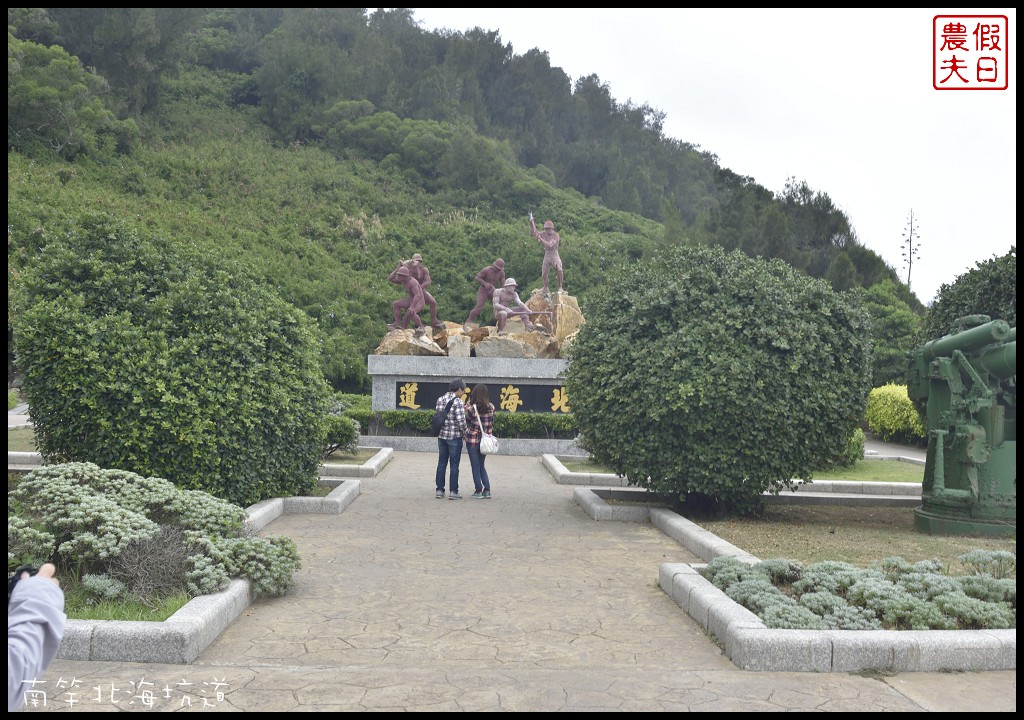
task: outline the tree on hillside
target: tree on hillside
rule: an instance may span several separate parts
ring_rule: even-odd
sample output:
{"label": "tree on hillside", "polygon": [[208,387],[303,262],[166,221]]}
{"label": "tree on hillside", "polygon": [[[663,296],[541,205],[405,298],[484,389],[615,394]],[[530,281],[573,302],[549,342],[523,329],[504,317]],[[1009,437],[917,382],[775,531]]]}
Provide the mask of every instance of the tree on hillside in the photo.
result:
{"label": "tree on hillside", "polygon": [[39,261],[25,271],[14,299],[14,343],[40,451],[48,462],[92,462],[102,467],[167,478],[182,487],[203,490],[244,507],[266,498],[301,494],[315,487],[316,470],[326,443],[326,419],[329,390],[323,378],[316,335],[305,315],[237,269],[194,256],[182,245],[141,235],[133,228],[102,216],[82,218],[78,229],[47,243]]}
{"label": "tree on hillside", "polygon": [[633,484],[672,496],[698,508],[706,503],[738,513],[759,510],[763,491],[776,491],[838,457],[863,416],[870,384],[870,348],[867,313],[852,295],[834,293],[825,282],[807,277],[780,261],[763,261],[715,248],[689,246],[668,252],[641,266],[620,267],[588,303],[587,319],[573,347],[566,383],[585,446],[604,464]]}
{"label": "tree on hillside", "polygon": [[914,260],[918,257],[920,248],[919,230],[913,210],[909,213],[907,224],[903,234],[903,240],[901,244],[903,263],[906,270],[906,283],[909,289],[911,282],[911,275]]}
{"label": "tree on hillside", "polygon": [[8,148],[28,155],[46,151],[69,161],[81,154],[107,155],[128,152],[138,138],[138,129],[133,120],[120,121],[103,101],[109,94],[109,88],[105,79],[83,68],[80,62],[56,45],[48,47],[34,42],[19,39],[8,33]]}
{"label": "tree on hillside", "polygon": [[887,278],[863,292],[864,304],[871,316],[871,335],[873,343],[872,364],[872,387],[879,387],[891,383],[899,385],[906,385],[907,353],[912,350],[924,319],[900,298],[896,282]]}
{"label": "tree on hillside", "polygon": [[131,116],[156,107],[159,97],[159,83],[162,76],[176,70],[188,34],[196,28],[203,16],[203,10],[196,8],[46,8],[59,28],[60,44],[71,54],[77,56],[85,66],[94,66],[110,83]]}

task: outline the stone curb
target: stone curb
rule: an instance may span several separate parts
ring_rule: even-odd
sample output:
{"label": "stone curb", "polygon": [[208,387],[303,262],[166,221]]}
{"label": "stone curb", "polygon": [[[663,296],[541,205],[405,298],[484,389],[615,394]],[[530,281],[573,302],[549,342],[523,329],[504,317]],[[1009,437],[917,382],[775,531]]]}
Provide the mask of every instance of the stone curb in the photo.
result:
{"label": "stone curb", "polygon": [[319,466],[319,473],[322,483],[329,484],[328,478],[341,477],[375,477],[392,458],[395,450],[389,446],[381,449],[362,465],[329,463]]}
{"label": "stone curb", "polygon": [[[236,579],[223,591],[193,598],[164,622],[88,620],[68,620],[57,658],[65,660],[85,660],[180,664],[189,664],[247,608],[253,599],[249,580]],[[360,480],[344,479],[324,498],[309,497],[271,498],[247,508],[246,530],[255,533],[283,514],[300,514],[304,513],[339,514],[360,494]]]}
{"label": "stone curb", "polygon": [[601,521],[643,522],[649,521],[650,508],[644,506],[626,505],[628,506],[610,505],[605,501],[609,497],[614,497],[615,491],[606,491],[590,488],[575,488],[573,492],[574,501],[590,515],[594,520]]}
{"label": "stone curb", "polygon": [[582,473],[570,472],[554,454],[542,454],[541,459],[544,465],[554,477],[557,484],[615,487],[624,487],[628,485],[626,479],[612,474],[596,473]]}

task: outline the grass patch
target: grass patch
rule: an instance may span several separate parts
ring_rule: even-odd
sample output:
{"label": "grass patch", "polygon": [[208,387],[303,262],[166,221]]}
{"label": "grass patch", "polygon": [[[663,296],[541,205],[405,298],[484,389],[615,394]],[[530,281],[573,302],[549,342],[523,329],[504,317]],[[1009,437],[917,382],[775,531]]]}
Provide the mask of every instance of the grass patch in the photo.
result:
{"label": "grass patch", "polygon": [[760,518],[713,520],[695,520],[702,527],[738,547],[762,559],[783,558],[809,563],[827,560],[844,561],[865,568],[886,557],[899,556],[911,562],[938,559],[952,576],[967,572],[955,558],[974,549],[1003,550],[1016,554],[1016,539],[928,535],[914,529],[913,508],[782,505],[768,505]]}
{"label": "grass patch", "polygon": [[893,460],[865,459],[859,461],[851,468],[839,468],[834,470],[815,472],[811,480],[843,480],[873,482],[894,482],[922,484],[925,466],[914,463]]}
{"label": "grass patch", "polygon": [[325,497],[338,487],[334,486],[317,485],[314,489],[305,495],[305,497]]}
{"label": "grass patch", "polygon": [[35,442],[34,430],[30,427],[24,427],[20,428],[8,428],[8,447],[9,451],[24,452],[36,452],[37,448]]}
{"label": "grass patch", "polygon": [[336,451],[325,458],[323,462],[334,464],[352,464],[359,465],[363,464],[376,455],[380,450],[380,448],[359,448],[354,455],[340,451]]}
{"label": "grass patch", "polygon": [[188,602],[190,598],[184,591],[162,598],[156,599],[149,605],[133,600],[92,602],[92,598],[73,585],[65,589],[65,611],[69,618],[83,620],[118,620],[163,622]]}
{"label": "grass patch", "polygon": [[615,474],[613,471],[590,460],[572,460],[568,461],[561,461],[563,465],[569,472],[580,473]]}

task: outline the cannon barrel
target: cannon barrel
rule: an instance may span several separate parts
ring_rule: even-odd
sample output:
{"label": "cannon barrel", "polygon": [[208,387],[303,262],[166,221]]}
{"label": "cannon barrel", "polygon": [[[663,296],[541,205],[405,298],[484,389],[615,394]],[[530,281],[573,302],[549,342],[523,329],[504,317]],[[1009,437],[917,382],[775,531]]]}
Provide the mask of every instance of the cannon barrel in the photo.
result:
{"label": "cannon barrel", "polygon": [[1016,344],[1014,340],[985,351],[981,356],[977,364],[992,375],[1001,379],[1007,379],[1016,375]]}
{"label": "cannon barrel", "polygon": [[967,353],[980,349],[988,345],[1006,340],[1009,336],[1011,331],[1007,322],[1003,320],[994,320],[970,329],[932,341],[925,344],[920,351],[925,362],[929,362],[938,357],[950,357],[955,350]]}

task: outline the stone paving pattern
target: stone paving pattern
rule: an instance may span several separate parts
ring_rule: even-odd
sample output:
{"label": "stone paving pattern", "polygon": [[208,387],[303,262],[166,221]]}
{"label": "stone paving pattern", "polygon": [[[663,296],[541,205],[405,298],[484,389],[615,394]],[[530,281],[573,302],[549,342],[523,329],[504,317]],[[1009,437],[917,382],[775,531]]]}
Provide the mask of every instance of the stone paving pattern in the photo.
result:
{"label": "stone paving pattern", "polygon": [[487,461],[494,497],[490,500],[473,499],[468,457],[462,458],[461,501],[434,499],[435,455],[399,451],[377,477],[361,478],[361,495],[340,515],[282,515],[262,532],[287,535],[297,542],[303,562],[295,589],[285,597],[256,601],[189,666],[55,660],[39,687],[49,693],[46,704],[25,711],[787,711],[1016,711],[1016,672],[870,674],[753,672],[737,670],[711,638],[657,586],[661,563],[699,561],[651,524],[596,523],[573,501],[573,487],[557,485],[537,457],[492,456]]}

